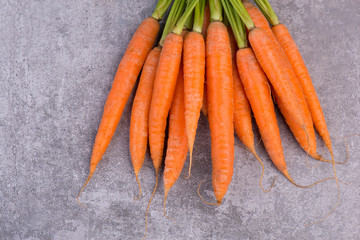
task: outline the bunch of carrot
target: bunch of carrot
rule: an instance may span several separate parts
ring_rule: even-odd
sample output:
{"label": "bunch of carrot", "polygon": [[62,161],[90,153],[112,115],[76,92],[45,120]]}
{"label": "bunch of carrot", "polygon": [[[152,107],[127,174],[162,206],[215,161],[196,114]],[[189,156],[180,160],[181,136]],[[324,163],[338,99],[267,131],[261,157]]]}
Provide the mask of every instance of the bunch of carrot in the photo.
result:
{"label": "bunch of carrot", "polygon": [[[190,177],[194,144],[200,112],[208,117],[211,135],[212,179],[214,194],[218,205],[222,202],[232,178],[234,157],[234,130],[240,139],[260,163],[262,167],[260,183],[264,172],[264,166],[255,149],[251,114],[253,113],[264,144],[271,160],[281,173],[292,183],[300,187],[309,187],[327,179],[322,180],[309,186],[303,186],[296,184],[289,174],[285,160],[272,97],[276,100],[277,105],[300,146],[312,157],[317,160],[332,163],[335,177],[330,179],[335,179],[339,190],[331,141],[323,113],[309,74],[297,47],[285,25],[281,24],[267,0],[255,0],[259,9],[246,0],[182,0],[174,0],[170,11],[158,46],[153,47],[160,29],[159,22],[171,4],[172,0],[159,0],[154,13],[142,22],[131,40],[118,68],[111,90],[107,99],[91,157],[89,176],[79,195],[91,178],[109,144],[141,70],[141,75],[132,108],[130,128],[130,153],[136,179],[139,186],[139,199],[141,195],[141,187],[138,175],[145,158],[148,142],[155,171],[156,183],[146,213],[156,191],[160,171],[163,160],[166,127],[169,127],[163,179],[165,188],[164,205],[164,215],[166,199],[170,189],[180,176],[189,151],[190,163],[187,179]],[[331,160],[326,160],[317,153],[314,126],[324,141],[331,155]]]}

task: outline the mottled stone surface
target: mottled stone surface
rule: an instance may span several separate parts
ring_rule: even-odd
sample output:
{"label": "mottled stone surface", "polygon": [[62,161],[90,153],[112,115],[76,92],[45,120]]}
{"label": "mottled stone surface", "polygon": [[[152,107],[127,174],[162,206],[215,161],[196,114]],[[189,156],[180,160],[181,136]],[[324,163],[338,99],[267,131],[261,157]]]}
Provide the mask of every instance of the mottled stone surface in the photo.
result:
{"label": "mottled stone surface", "polygon": [[[131,100],[126,108],[116,133],[92,180],[81,197],[86,209],[80,207],[74,199],[87,177],[91,151],[104,104],[119,62],[132,35],[143,19],[150,15],[155,6],[155,0],[63,0],[59,1],[41,0],[0,0],[0,229],[0,239],[23,240],[140,239],[144,231],[144,213],[155,182],[153,167],[148,154],[140,176],[143,188],[143,197],[137,202],[132,201],[138,191],[131,164],[128,146]],[[256,147],[266,167],[263,183],[268,188],[275,176],[280,176],[270,194],[264,194],[258,184],[260,165],[236,137],[234,176],[223,203],[220,207],[203,205],[196,192],[199,181],[207,179],[200,192],[210,201],[214,201],[211,183],[210,135],[206,119],[202,117],[199,123],[191,180],[179,179],[168,196],[167,213],[176,219],[175,223],[162,216],[163,184],[161,180],[149,214],[148,239],[360,239],[360,191],[359,136],[349,139],[350,160],[346,166],[337,166],[338,177],[351,185],[341,184],[341,204],[326,221],[310,227],[304,226],[326,215],[336,203],[337,195],[335,181],[328,181],[310,189],[300,189],[293,186],[273,167],[261,143]],[[271,2],[281,21],[288,26],[305,59],[320,99],[334,144],[336,159],[342,161],[346,159],[346,149],[340,137],[359,131],[360,127],[360,26],[359,0],[272,0]],[[334,175],[330,164],[323,163],[313,170],[306,166],[306,154],[300,148],[279,115],[279,124],[289,170],[298,183],[307,184]],[[318,145],[320,152],[330,157],[320,139]],[[254,127],[257,143],[259,139],[258,131]],[[309,159],[310,166],[318,163]]]}

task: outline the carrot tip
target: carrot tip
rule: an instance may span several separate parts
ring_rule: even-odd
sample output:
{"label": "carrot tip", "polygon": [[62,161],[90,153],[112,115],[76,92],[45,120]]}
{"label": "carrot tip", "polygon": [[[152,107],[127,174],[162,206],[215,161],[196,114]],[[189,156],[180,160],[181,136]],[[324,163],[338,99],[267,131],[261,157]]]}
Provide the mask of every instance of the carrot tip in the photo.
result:
{"label": "carrot tip", "polygon": [[170,189],[165,189],[164,198],[164,204],[163,206],[164,216],[173,221],[175,222],[177,221],[173,218],[169,217],[166,213],[165,209],[166,205],[166,201],[169,190]]}
{"label": "carrot tip", "polygon": [[202,196],[200,193],[201,184],[205,181],[205,179],[201,181],[198,187],[198,188],[197,192],[203,203],[204,202],[206,204],[210,205],[219,206],[222,202],[221,200],[216,203],[207,202]]}
{"label": "carrot tip", "polygon": [[82,187],[77,197],[76,197],[78,204],[84,208],[85,208],[87,207],[83,206],[79,200],[79,198],[86,185],[87,185],[91,178],[93,174],[93,172],[90,172],[88,177],[85,183]]}
{"label": "carrot tip", "polygon": [[134,197],[134,201],[135,201],[139,200],[142,194],[142,190],[140,182],[138,178],[138,177],[137,173],[135,176],[136,178],[137,184],[138,182],[139,191],[139,195],[136,197]]}
{"label": "carrot tip", "polygon": [[256,149],[250,149],[250,150],[255,157],[261,165],[262,167],[262,172],[259,180],[259,184],[262,189],[264,193],[269,193],[273,187],[277,178],[276,176],[269,190],[265,190],[262,185],[262,180],[264,173],[264,165],[262,161],[257,154],[255,150]]}
{"label": "carrot tip", "polygon": [[192,160],[192,153],[193,151],[191,147],[189,151],[190,151],[190,158],[189,165],[188,176],[183,177],[186,179],[189,179],[191,175]]}
{"label": "carrot tip", "polygon": [[157,188],[158,182],[158,172],[156,169],[156,181],[154,189],[148,204],[147,209],[145,215],[145,232],[143,238],[144,239],[145,239],[147,232],[148,217],[148,213],[150,208],[151,202],[153,198]]}

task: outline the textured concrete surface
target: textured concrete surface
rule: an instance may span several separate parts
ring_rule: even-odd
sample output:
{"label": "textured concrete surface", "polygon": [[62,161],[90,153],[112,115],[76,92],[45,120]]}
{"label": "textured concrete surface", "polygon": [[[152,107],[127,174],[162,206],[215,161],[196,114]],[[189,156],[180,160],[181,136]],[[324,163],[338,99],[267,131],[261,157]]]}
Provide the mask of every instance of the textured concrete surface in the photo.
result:
{"label": "textured concrete surface", "polygon": [[[42,0],[22,1],[0,0],[0,208],[0,239],[25,240],[138,239],[142,237],[144,229],[144,214],[154,183],[154,172],[148,155],[140,176],[143,188],[143,197],[137,202],[132,201],[138,190],[131,166],[128,144],[131,102],[127,107],[113,139],[92,180],[80,199],[88,208],[81,208],[74,199],[87,176],[91,149],[100,120],[103,106],[111,85],[118,64],[133,33],[142,20],[151,13],[155,5],[155,0],[68,0],[58,1]],[[218,207],[203,205],[195,191],[201,179],[207,179],[200,192],[210,201],[214,200],[211,183],[210,135],[206,119],[201,118],[196,143],[192,176],[190,180],[179,179],[168,196],[167,213],[176,219],[175,223],[164,217],[162,212],[163,184],[162,179],[149,214],[148,239],[360,239],[360,192],[359,137],[349,138],[350,160],[346,166],[337,166],[338,177],[351,185],[341,184],[341,204],[326,221],[310,227],[304,226],[326,215],[336,202],[336,187],[334,181],[328,181],[310,189],[299,189],[290,184],[271,164],[261,144],[256,147],[265,164],[264,186],[269,187],[274,177],[279,176],[272,193],[264,194],[258,184],[260,165],[236,138],[234,176],[223,204]],[[299,46],[311,73],[333,138],[336,158],[342,162],[346,157],[346,149],[342,141],[335,138],[360,131],[360,56],[359,0],[304,0],[271,0],[282,22],[286,23]],[[306,164],[306,155],[296,143],[280,115],[279,124],[289,170],[298,183],[307,184],[333,175],[331,165],[323,163],[311,171]],[[322,142],[318,140],[319,150],[328,156]],[[310,159],[310,166],[318,163]],[[256,142],[259,136],[255,127]]]}

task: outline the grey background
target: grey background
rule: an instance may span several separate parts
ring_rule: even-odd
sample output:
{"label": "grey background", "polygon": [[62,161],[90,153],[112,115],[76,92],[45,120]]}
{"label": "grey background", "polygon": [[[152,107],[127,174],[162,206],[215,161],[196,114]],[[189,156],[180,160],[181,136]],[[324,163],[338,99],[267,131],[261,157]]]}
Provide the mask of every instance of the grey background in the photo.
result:
{"label": "grey background", "polygon": [[[91,151],[104,104],[119,62],[133,33],[144,18],[150,15],[155,6],[155,0],[67,0],[60,1],[40,0],[24,1],[0,0],[0,238],[17,240],[74,239],[140,239],[143,235],[145,223],[143,216],[155,182],[153,167],[148,154],[140,176],[143,188],[143,197],[137,202],[132,201],[138,190],[131,164],[128,143],[132,96],[125,110],[114,137],[92,180],[80,199],[87,208],[81,208],[74,199],[87,177]],[[341,204],[326,221],[310,227],[304,226],[326,215],[336,202],[336,186],[334,181],[328,181],[310,189],[299,189],[290,184],[272,165],[260,143],[257,149],[266,166],[264,185],[269,187],[274,177],[279,176],[272,193],[264,194],[258,184],[260,165],[236,137],[234,175],[223,204],[218,207],[203,205],[195,191],[201,179],[207,179],[200,192],[210,201],[214,201],[211,184],[210,135],[206,118],[200,118],[191,180],[180,178],[171,190],[168,198],[167,213],[176,219],[176,224],[162,216],[163,184],[161,180],[149,214],[148,239],[360,239],[360,192],[359,137],[349,138],[350,160],[346,166],[337,166],[338,176],[351,185],[341,184]],[[359,0],[281,0],[271,0],[273,6],[281,21],[287,25],[299,46],[310,72],[324,111],[335,150],[336,160],[346,160],[346,149],[340,137],[360,130],[359,116],[360,104],[360,54]],[[324,163],[311,171],[306,164],[306,155],[296,142],[279,115],[279,124],[289,171],[298,183],[307,184],[333,175],[331,165]],[[328,157],[324,144],[318,140],[319,151]],[[258,131],[254,126],[257,143],[259,139]],[[309,158],[310,166],[318,163]]]}

